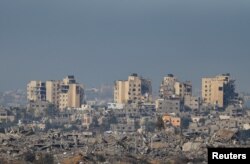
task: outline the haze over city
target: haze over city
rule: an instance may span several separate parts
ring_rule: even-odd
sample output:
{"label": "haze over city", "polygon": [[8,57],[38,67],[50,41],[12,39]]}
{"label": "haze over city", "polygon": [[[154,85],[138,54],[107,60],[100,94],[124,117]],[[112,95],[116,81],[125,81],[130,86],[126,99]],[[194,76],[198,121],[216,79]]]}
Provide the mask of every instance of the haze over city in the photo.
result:
{"label": "haze over city", "polygon": [[39,1],[29,0],[0,0],[0,148],[0,163],[29,164],[33,163],[60,164],[133,163],[154,164],[158,163],[177,164],[212,164],[228,162],[250,164],[250,79],[249,75],[250,65],[250,1],[244,0],[109,0],[43,0]]}
{"label": "haze over city", "polygon": [[27,82],[33,80],[59,79],[64,76],[73,74],[81,82],[90,87],[106,84],[112,85],[115,80],[124,79],[130,74],[134,72],[152,80],[154,93],[158,90],[162,78],[171,72],[181,80],[191,80],[196,91],[200,89],[201,78],[229,72],[236,81],[238,90],[250,92],[249,84],[250,80],[248,75],[250,56],[250,35],[249,31],[250,27],[250,2],[241,0],[235,1],[227,0],[215,1],[217,0],[203,1],[194,0],[184,1],[169,1],[164,0],[152,1],[147,0],[127,1],[106,0],[102,1],[87,1],[79,0],[75,1],[57,0],[53,1],[45,0],[41,1],[19,0],[10,1],[2,0],[0,4],[0,66],[1,82],[0,91],[20,88],[25,89]]}

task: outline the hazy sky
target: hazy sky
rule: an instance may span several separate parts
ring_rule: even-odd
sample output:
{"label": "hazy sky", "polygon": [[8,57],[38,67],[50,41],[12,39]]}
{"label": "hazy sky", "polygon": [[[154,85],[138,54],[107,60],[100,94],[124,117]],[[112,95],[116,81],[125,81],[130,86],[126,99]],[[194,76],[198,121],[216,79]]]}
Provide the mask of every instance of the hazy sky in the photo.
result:
{"label": "hazy sky", "polygon": [[173,72],[181,81],[191,80],[196,89],[200,89],[201,77],[215,75],[229,72],[237,80],[238,90],[250,92],[250,0],[244,0],[40,0],[0,0],[0,91],[20,88],[25,89],[29,80],[61,79],[68,74],[74,74],[79,82],[85,83],[88,88],[102,84],[112,84],[115,79],[126,79],[129,74],[135,72],[152,80],[154,91],[157,91],[163,76]]}

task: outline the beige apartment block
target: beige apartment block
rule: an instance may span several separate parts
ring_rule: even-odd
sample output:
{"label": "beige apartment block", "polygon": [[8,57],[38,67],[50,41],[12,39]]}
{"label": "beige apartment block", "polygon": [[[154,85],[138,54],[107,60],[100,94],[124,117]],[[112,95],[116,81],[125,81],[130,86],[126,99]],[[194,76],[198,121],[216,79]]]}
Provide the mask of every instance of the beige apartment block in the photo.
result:
{"label": "beige apartment block", "polygon": [[130,103],[144,102],[148,102],[152,100],[152,90],[151,81],[138,76],[137,74],[133,74],[129,76],[128,75],[128,80],[119,80],[115,81],[114,88],[114,102],[117,103],[123,104]]}
{"label": "beige apartment block", "polygon": [[70,84],[64,85],[63,84],[62,89],[59,95],[59,109],[70,108],[80,108],[82,103],[83,95],[83,86],[79,84],[75,83],[76,84]]}
{"label": "beige apartment block", "polygon": [[49,80],[44,83],[40,81],[31,81],[27,86],[27,97],[30,102],[43,101],[53,104],[58,108],[60,109],[71,108],[77,108],[81,107],[82,102],[84,93],[83,86],[82,84],[77,83],[74,77],[75,76],[68,76],[62,80]]}
{"label": "beige apartment block", "polygon": [[53,104],[57,107],[59,108],[59,105],[60,101],[59,103],[60,93],[60,88],[62,87],[60,87],[62,83],[62,81],[49,80],[51,81],[46,81],[46,97],[47,101]]}
{"label": "beige apartment block", "polygon": [[[81,106],[84,93],[83,89],[83,85],[81,84],[76,83],[74,76],[68,76],[65,78],[60,82],[57,96],[58,106],[59,109],[72,108],[80,108]],[[56,87],[55,90],[57,89]]]}
{"label": "beige apartment block", "polygon": [[171,96],[175,95],[175,83],[177,82],[177,78],[172,74],[169,74],[165,77],[164,77],[162,82],[160,86],[160,92],[159,90],[160,97],[165,99],[168,98],[173,97]]}
{"label": "beige apartment block", "polygon": [[129,93],[128,95],[129,90],[129,86],[128,81],[120,80],[116,81],[115,80],[114,91],[114,102],[116,103],[123,104],[127,103],[127,102],[129,98]]}
{"label": "beige apartment block", "polygon": [[185,96],[190,95],[191,97],[192,93],[192,86],[191,82],[187,81],[188,82],[182,82],[178,81],[176,77],[172,74],[168,74],[165,78],[164,76],[162,83],[161,82],[159,93],[160,97],[164,99],[168,99],[174,96],[175,97],[179,97],[183,99]]}
{"label": "beige apartment block", "polygon": [[40,81],[30,81],[27,85],[27,99],[30,101],[45,101],[46,99],[46,90],[45,83],[44,83]]}
{"label": "beige apartment block", "polygon": [[155,102],[155,107],[157,112],[160,113],[179,113],[181,109],[181,103],[179,98],[174,98],[170,99],[157,99]]}
{"label": "beige apartment block", "polygon": [[177,97],[184,98],[186,96],[192,96],[192,86],[191,82],[187,81],[188,82],[176,82],[174,86],[175,91],[175,95],[179,96]]}
{"label": "beige apartment block", "polygon": [[200,108],[200,98],[198,97],[188,95],[184,97],[184,105],[186,109],[190,109],[194,111],[198,111]]}
{"label": "beige apartment block", "polygon": [[202,78],[202,97],[203,103],[207,104],[208,105],[215,105],[219,107],[224,107],[225,101],[227,97],[225,97],[225,86],[231,81],[230,76],[230,74],[224,74],[209,78]]}

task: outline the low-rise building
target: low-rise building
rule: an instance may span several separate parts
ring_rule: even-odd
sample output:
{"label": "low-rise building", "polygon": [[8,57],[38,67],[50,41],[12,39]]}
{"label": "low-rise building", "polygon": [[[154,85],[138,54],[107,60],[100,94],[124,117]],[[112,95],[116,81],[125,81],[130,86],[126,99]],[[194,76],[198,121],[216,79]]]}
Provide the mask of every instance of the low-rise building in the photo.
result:
{"label": "low-rise building", "polygon": [[123,132],[135,132],[136,130],[135,125],[133,124],[111,124],[111,129],[112,131]]}
{"label": "low-rise building", "polygon": [[124,104],[116,103],[108,103],[107,106],[108,109],[123,109],[124,108]]}
{"label": "low-rise building", "polygon": [[83,116],[82,122],[82,126],[88,128],[89,128],[93,121],[93,117],[88,113],[85,113]]}
{"label": "low-rise building", "polygon": [[230,105],[226,108],[226,112],[230,114],[230,116],[235,117],[239,117],[243,116],[244,112],[243,108],[241,106],[237,105]]}
{"label": "low-rise building", "polygon": [[246,130],[250,130],[250,123],[245,123],[247,124],[243,124],[243,129]]}
{"label": "low-rise building", "polygon": [[188,95],[184,97],[184,103],[185,109],[190,109],[194,111],[198,111],[200,108],[200,98],[198,97]]}
{"label": "low-rise building", "polygon": [[15,120],[15,116],[10,114],[10,112],[4,109],[0,109],[0,123],[14,122],[13,121]]}
{"label": "low-rise building", "polygon": [[219,115],[219,119],[222,120],[229,120],[230,118],[230,116],[226,115]]}
{"label": "low-rise building", "polygon": [[30,103],[27,104],[27,108],[28,110],[32,109],[36,109],[42,111],[46,109],[49,105],[49,102],[45,101],[41,101],[39,100],[33,101],[34,100],[28,102]]}
{"label": "low-rise building", "polygon": [[176,98],[171,98],[173,99],[157,99],[156,102],[156,111],[159,113],[176,113],[180,112],[181,105],[180,103],[180,99]]}
{"label": "low-rise building", "polygon": [[168,114],[164,114],[162,117],[163,120],[165,124],[170,124],[175,127],[180,127],[181,125],[181,118],[180,117],[172,116]]}

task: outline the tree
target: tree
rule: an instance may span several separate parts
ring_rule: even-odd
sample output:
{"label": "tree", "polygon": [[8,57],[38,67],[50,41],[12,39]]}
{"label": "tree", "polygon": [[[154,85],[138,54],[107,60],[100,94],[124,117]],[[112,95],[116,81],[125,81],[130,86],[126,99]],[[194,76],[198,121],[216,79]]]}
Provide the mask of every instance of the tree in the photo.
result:
{"label": "tree", "polygon": [[161,116],[158,116],[156,124],[156,128],[159,130],[161,130],[165,128],[164,126],[164,122]]}
{"label": "tree", "polygon": [[189,124],[191,121],[192,120],[188,117],[183,117],[181,122],[181,126],[183,129],[187,129],[188,128]]}
{"label": "tree", "polygon": [[92,121],[92,126],[94,127],[98,127],[99,126],[98,119],[96,116],[93,116]]}
{"label": "tree", "polygon": [[147,121],[145,124],[146,130],[150,132],[153,132],[154,131],[156,126],[155,122],[151,121]]}
{"label": "tree", "polygon": [[199,122],[203,127],[205,124],[206,119],[205,118],[201,118],[199,121]]}
{"label": "tree", "polygon": [[34,154],[30,152],[26,152],[24,155],[24,160],[28,162],[33,162],[35,159],[35,155]]}
{"label": "tree", "polygon": [[35,164],[54,164],[54,158],[52,154],[41,154],[40,159],[37,161],[35,161]]}
{"label": "tree", "polygon": [[51,116],[55,115],[58,111],[55,106],[54,104],[49,104],[47,108],[46,107],[45,112],[47,116]]}

